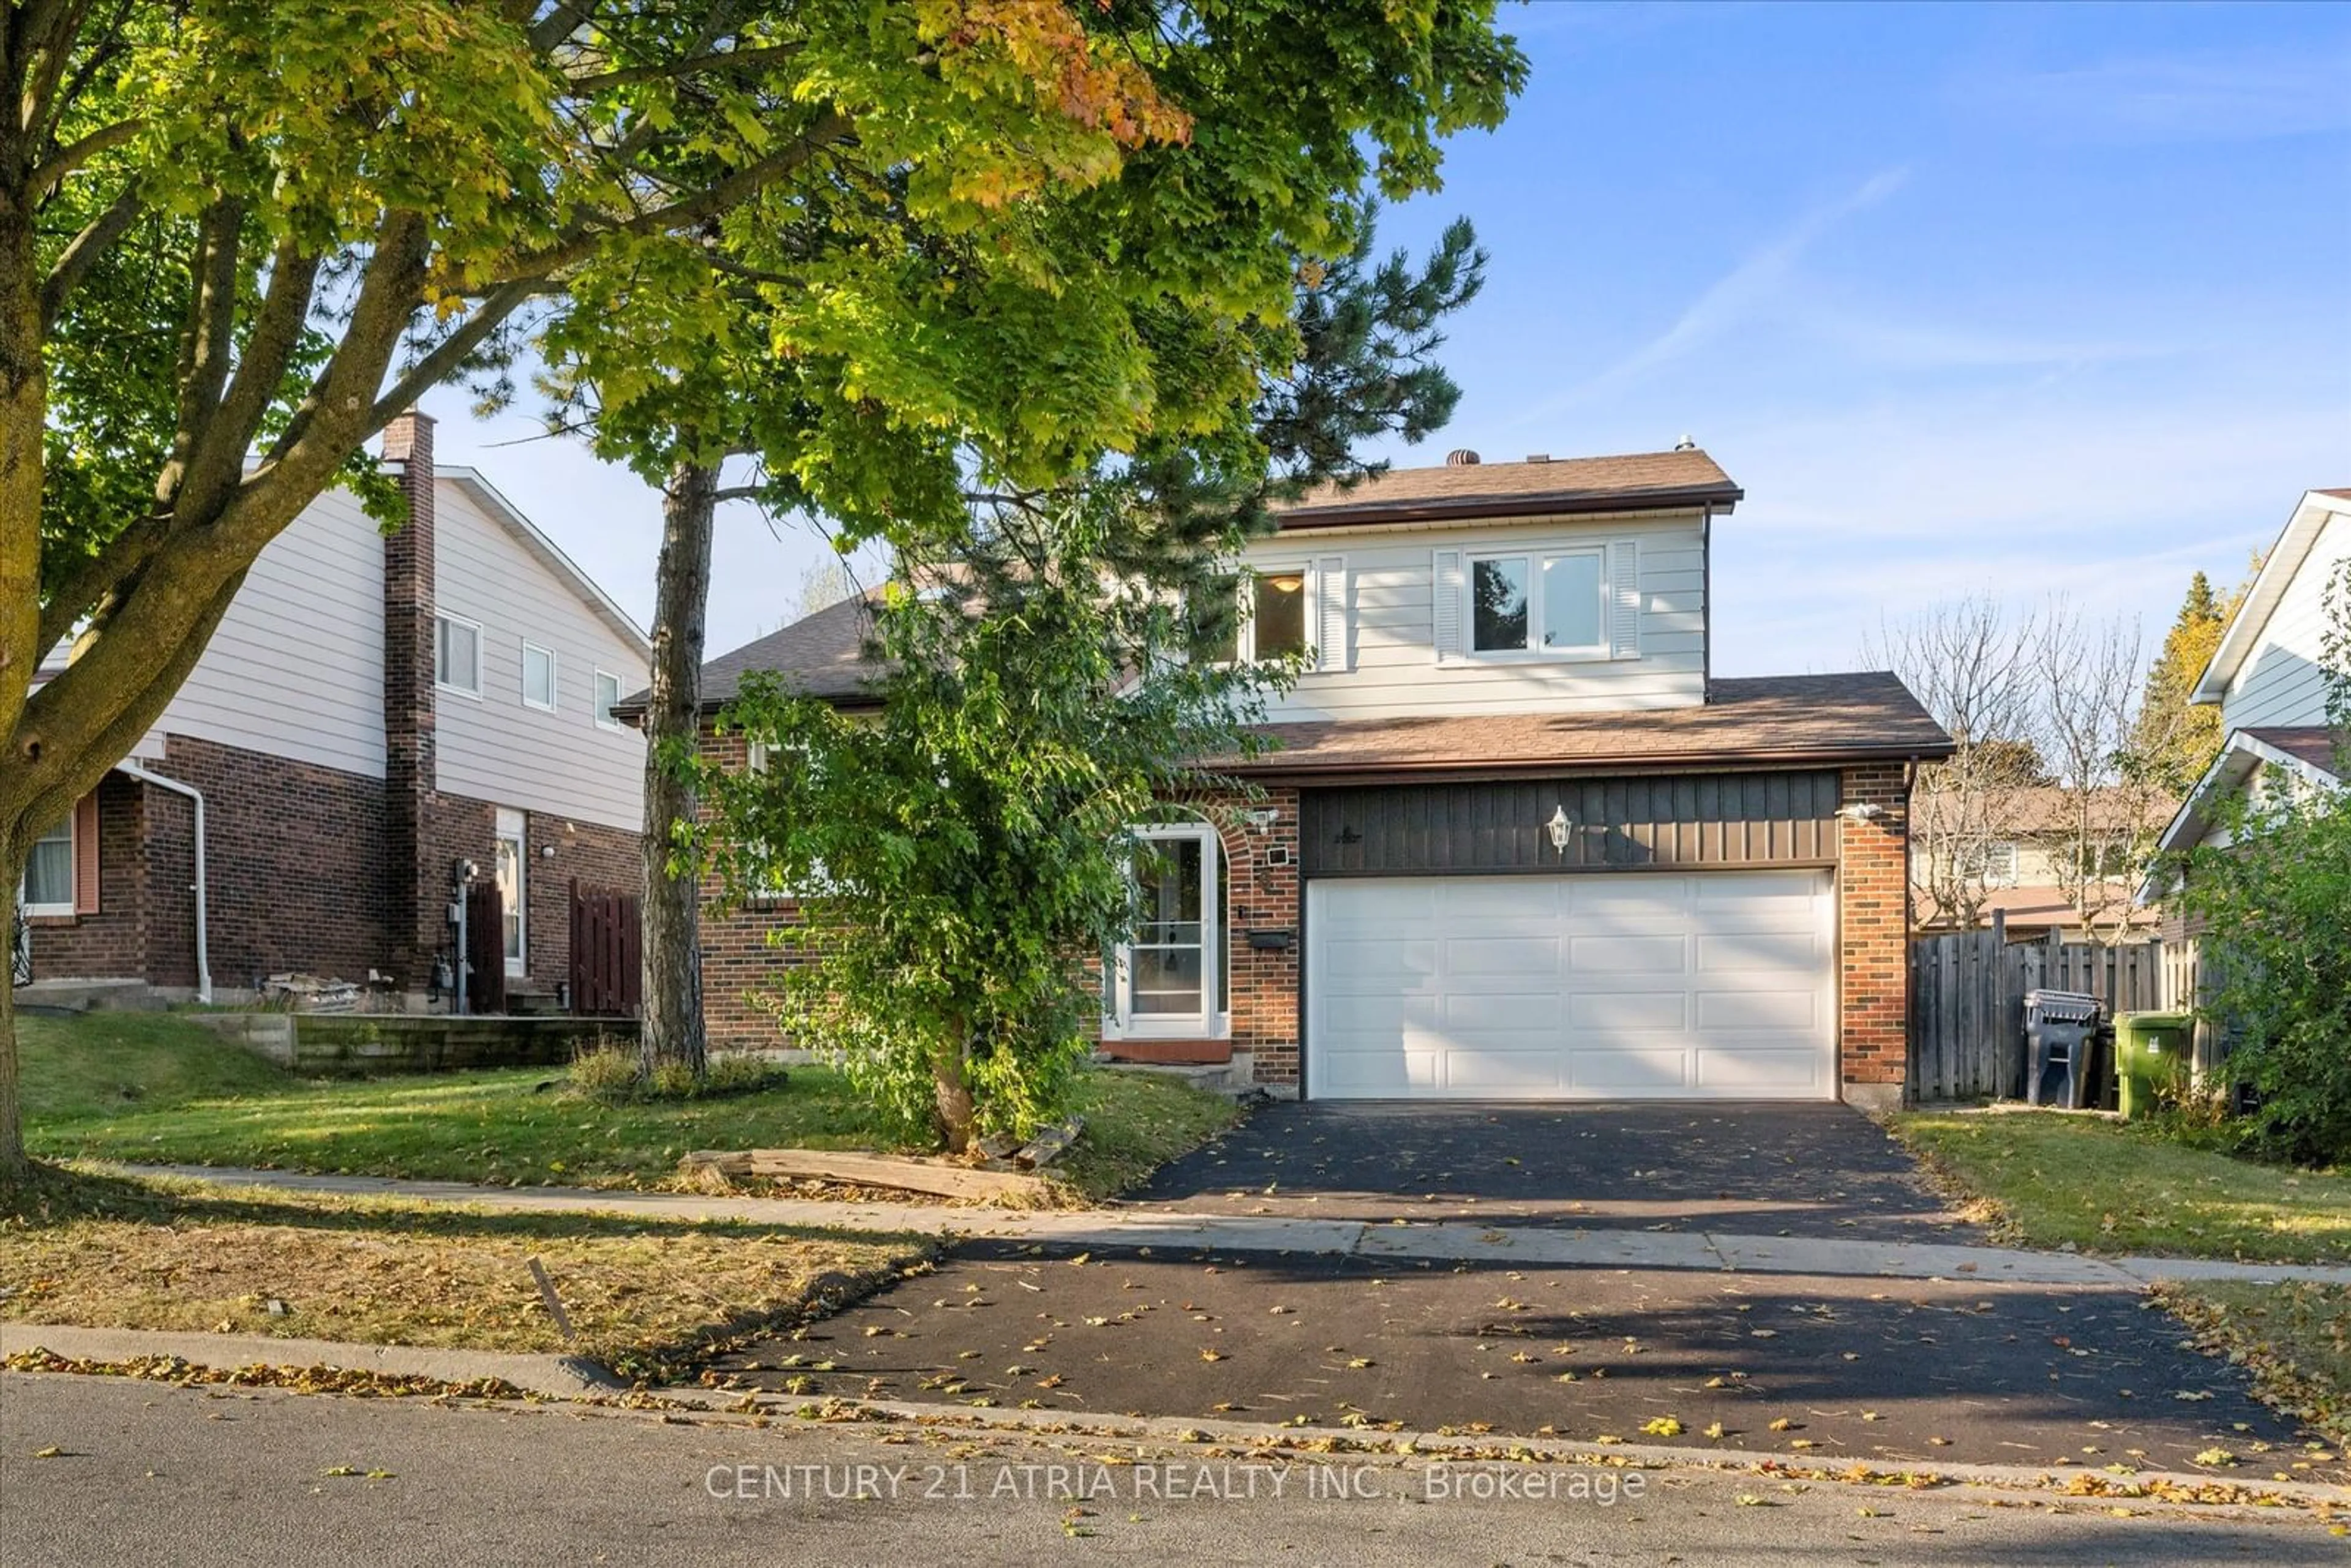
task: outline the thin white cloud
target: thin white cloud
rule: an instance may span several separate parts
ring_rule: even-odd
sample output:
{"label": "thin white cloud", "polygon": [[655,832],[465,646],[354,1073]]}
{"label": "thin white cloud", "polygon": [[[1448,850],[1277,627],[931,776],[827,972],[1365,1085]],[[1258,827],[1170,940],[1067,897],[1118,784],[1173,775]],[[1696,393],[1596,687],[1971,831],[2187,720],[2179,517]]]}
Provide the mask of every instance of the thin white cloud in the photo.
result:
{"label": "thin white cloud", "polygon": [[1783,293],[1801,259],[1827,232],[1852,215],[1886,199],[1907,183],[1908,170],[1898,168],[1880,172],[1844,196],[1813,208],[1700,294],[1665,331],[1578,386],[1527,410],[1516,423],[1523,425],[1546,420],[1564,409],[1619,389],[1654,371],[1685,358],[1769,312]]}

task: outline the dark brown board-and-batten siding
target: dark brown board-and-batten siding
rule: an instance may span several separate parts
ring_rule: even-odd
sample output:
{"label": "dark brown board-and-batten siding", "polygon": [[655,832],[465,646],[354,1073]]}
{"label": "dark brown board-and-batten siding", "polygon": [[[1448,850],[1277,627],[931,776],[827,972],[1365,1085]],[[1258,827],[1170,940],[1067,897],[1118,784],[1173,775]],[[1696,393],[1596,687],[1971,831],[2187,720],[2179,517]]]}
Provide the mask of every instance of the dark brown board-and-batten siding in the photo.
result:
{"label": "dark brown board-and-batten siding", "polygon": [[[1834,771],[1769,772],[1363,787],[1308,790],[1301,800],[1301,863],[1309,877],[1562,872],[1834,863],[1840,779]],[[1562,806],[1571,823],[1566,849],[1554,848],[1547,824]]]}

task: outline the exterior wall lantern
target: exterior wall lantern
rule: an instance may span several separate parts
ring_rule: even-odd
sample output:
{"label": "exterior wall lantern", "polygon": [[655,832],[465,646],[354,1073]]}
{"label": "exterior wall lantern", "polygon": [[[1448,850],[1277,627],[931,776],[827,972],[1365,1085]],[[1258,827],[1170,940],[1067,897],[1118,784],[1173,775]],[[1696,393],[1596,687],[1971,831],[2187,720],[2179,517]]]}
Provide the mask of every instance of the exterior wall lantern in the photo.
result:
{"label": "exterior wall lantern", "polygon": [[1555,808],[1554,813],[1546,824],[1550,839],[1555,849],[1564,854],[1573,825],[1562,804]]}

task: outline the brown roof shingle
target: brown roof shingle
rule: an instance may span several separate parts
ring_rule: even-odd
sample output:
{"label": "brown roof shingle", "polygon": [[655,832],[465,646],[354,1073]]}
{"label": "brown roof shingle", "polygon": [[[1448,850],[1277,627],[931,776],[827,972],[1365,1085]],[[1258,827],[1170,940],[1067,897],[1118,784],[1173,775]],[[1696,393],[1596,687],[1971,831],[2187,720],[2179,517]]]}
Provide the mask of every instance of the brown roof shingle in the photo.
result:
{"label": "brown roof shingle", "polygon": [[1633,768],[1647,769],[1941,758],[1951,752],[1950,738],[1892,673],[1866,672],[1839,674],[1717,680],[1708,704],[1677,708],[1593,714],[1509,714],[1278,723],[1260,727],[1280,748],[1254,758],[1221,758],[1211,766],[1239,775],[1324,781],[1342,777],[1412,774],[1477,775]]}
{"label": "brown roof shingle", "polygon": [[[789,685],[808,695],[845,703],[871,695],[870,686],[884,671],[884,666],[871,657],[867,643],[871,629],[869,603],[874,593],[845,600],[705,663],[701,668],[703,711],[714,712],[739,695],[744,676],[757,671],[773,672],[786,677]],[[626,717],[643,713],[649,694],[640,690],[615,705],[614,713]]]}
{"label": "brown roof shingle", "polygon": [[2333,730],[2324,725],[2294,727],[2258,727],[2247,728],[2244,733],[2253,738],[2331,774],[2335,768],[2335,739]]}
{"label": "brown roof shingle", "polygon": [[1744,494],[1704,451],[1693,448],[1667,452],[1553,460],[1465,464],[1387,471],[1344,489],[1326,484],[1293,503],[1274,509],[1282,530],[1500,516],[1570,514],[1708,506],[1727,512]]}

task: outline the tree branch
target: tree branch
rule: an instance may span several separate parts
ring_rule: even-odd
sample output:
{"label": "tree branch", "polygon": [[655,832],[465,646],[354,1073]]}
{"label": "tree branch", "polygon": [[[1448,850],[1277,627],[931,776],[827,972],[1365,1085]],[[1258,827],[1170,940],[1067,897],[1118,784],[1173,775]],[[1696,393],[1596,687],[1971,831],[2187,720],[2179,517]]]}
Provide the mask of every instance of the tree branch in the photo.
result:
{"label": "tree branch", "polygon": [[218,405],[230,371],[244,207],[240,198],[221,197],[204,214],[192,269],[192,296],[183,344],[172,455],[159,478],[157,498],[168,506]]}
{"label": "tree branch", "polygon": [[545,278],[585,258],[608,234],[645,235],[688,225],[737,205],[759,190],[804,166],[826,147],[847,138],[853,129],[853,120],[837,110],[828,110],[804,132],[783,148],[684,198],[615,224],[580,226],[560,243],[522,259],[506,274],[509,280]]}
{"label": "tree branch", "polygon": [[552,291],[541,279],[518,279],[502,285],[484,298],[448,337],[411,367],[388,392],[383,392],[372,404],[365,434],[371,434],[382,429],[390,421],[413,404],[423,393],[447,378],[494,330],[530,298]]}
{"label": "tree branch", "polygon": [[273,402],[279,393],[308,320],[321,256],[302,255],[293,239],[279,242],[270,264],[270,286],[245,340],[234,378],[191,455],[180,494],[191,499],[197,515],[207,515],[224,502]]}
{"label": "tree branch", "polygon": [[88,134],[50,156],[35,169],[28,184],[37,199],[91,158],[103,152],[131,141],[145,128],[146,121],[141,117],[117,122]]}
{"label": "tree branch", "polygon": [[804,45],[796,44],[711,52],[662,65],[628,68],[574,78],[568,85],[574,93],[590,93],[623,86],[781,63],[803,52]]}
{"label": "tree branch", "polygon": [[110,204],[79,232],[58,256],[41,289],[40,306],[44,333],[53,326],[68,295],[100,256],[122,237],[136,221],[144,206],[135,185],[126,187]]}

